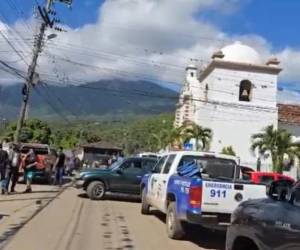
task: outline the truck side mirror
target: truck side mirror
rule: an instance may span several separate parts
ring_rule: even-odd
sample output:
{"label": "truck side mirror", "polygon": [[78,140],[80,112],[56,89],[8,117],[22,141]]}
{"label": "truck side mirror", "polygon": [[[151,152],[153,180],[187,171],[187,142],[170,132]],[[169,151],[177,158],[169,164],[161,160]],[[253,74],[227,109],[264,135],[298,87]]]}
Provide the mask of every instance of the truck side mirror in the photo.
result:
{"label": "truck side mirror", "polygon": [[296,206],[300,207],[300,187],[297,187],[293,189],[291,195],[290,199],[290,203]]}
{"label": "truck side mirror", "polygon": [[292,190],[293,184],[291,181],[285,180],[278,180],[280,181],[275,181],[270,184],[267,188],[267,195],[271,198],[275,200],[282,201],[286,201],[288,198],[288,196]]}
{"label": "truck side mirror", "polygon": [[158,172],[156,168],[154,167],[151,169],[151,173],[157,173]]}
{"label": "truck side mirror", "polygon": [[120,168],[116,170],[116,173],[120,175],[124,174],[123,173],[122,168],[121,170]]}

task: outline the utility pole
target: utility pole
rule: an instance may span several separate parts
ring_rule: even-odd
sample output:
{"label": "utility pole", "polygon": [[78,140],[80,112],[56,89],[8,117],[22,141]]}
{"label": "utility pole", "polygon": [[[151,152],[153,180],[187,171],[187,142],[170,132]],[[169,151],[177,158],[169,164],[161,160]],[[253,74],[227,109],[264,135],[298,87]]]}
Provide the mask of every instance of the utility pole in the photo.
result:
{"label": "utility pole", "polygon": [[[16,130],[14,136],[14,142],[19,144],[21,131],[24,124],[24,121],[28,106],[29,99],[33,86],[39,82],[39,77],[36,71],[37,62],[40,52],[41,54],[46,28],[48,27],[53,28],[54,23],[56,19],[50,20],[49,13],[51,12],[51,8],[55,0],[47,0],[44,8],[38,7],[39,12],[42,18],[42,22],[40,28],[33,51],[33,57],[30,66],[29,66],[25,84],[24,85],[22,91],[23,97],[22,104],[18,121]],[[57,0],[70,6],[72,4],[72,0]]]}

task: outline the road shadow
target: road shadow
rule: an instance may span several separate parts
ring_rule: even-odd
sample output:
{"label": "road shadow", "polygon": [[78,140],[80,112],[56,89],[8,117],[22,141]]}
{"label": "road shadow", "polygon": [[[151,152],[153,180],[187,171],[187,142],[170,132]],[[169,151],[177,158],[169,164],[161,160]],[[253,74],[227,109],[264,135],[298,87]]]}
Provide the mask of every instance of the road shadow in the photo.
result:
{"label": "road shadow", "polygon": [[0,203],[5,202],[21,201],[36,200],[49,200],[53,198],[54,197],[33,197],[31,198],[22,198],[14,199],[0,200]]}
{"label": "road shadow", "polygon": [[[47,179],[34,179],[32,183],[32,185],[41,185],[43,186],[54,185],[55,181],[54,176],[53,177],[52,175],[50,183]],[[68,184],[72,182],[73,181],[72,177],[64,176],[62,185]],[[22,179],[17,182],[20,184],[26,185],[25,184],[27,183],[23,180],[25,179]]]}
{"label": "road shadow", "polygon": [[7,214],[0,214],[0,223],[2,219],[5,219],[3,218],[10,216]]}
{"label": "road shadow", "polygon": [[[186,226],[186,230],[187,232],[185,240],[189,241],[197,245],[202,248],[221,250],[225,250],[226,236],[226,231],[216,230],[214,230],[202,227],[198,225],[194,225],[188,224],[190,225],[184,225]],[[153,215],[162,222],[165,223],[166,221],[166,215],[157,210],[152,210],[151,213]]]}
{"label": "road shadow", "polygon": [[[123,202],[140,203],[140,196],[136,195],[118,194],[114,194],[108,193],[110,194],[106,194],[103,200],[107,200],[114,201]],[[85,199],[89,199],[89,198],[86,193],[83,193],[76,195],[80,198]],[[101,200],[100,200],[97,202],[101,202]]]}
{"label": "road shadow", "polygon": [[22,222],[18,224],[14,224],[10,226],[11,227],[7,229],[0,237],[0,249],[3,249],[4,247],[4,243],[8,241],[10,237],[14,236],[18,230],[22,228],[26,223],[26,221],[25,221],[23,222]]}

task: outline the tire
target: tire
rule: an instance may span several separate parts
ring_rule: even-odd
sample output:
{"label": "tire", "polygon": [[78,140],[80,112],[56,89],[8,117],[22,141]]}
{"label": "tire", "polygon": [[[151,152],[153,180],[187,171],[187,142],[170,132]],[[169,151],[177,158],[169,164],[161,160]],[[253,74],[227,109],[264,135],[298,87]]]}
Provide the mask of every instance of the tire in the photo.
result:
{"label": "tire", "polygon": [[147,189],[143,188],[142,193],[142,197],[141,201],[142,199],[141,208],[141,213],[145,215],[149,215],[151,213],[150,210],[150,206],[147,201],[146,194],[146,190]]}
{"label": "tire", "polygon": [[170,202],[167,209],[166,221],[167,231],[169,238],[178,240],[183,239],[183,238],[185,235],[185,231],[183,225],[183,223],[178,219],[176,211],[176,206],[175,202]]}
{"label": "tire", "polygon": [[87,193],[88,197],[92,200],[102,200],[104,198],[105,192],[105,186],[103,182],[99,181],[93,181],[88,185],[87,189]]}

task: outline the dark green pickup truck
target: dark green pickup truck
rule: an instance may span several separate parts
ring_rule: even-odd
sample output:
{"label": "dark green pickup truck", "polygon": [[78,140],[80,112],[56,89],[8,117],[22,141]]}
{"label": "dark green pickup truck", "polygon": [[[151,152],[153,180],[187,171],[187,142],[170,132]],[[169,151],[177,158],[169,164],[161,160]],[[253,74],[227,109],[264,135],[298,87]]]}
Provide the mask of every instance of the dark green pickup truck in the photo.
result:
{"label": "dark green pickup truck", "polygon": [[95,200],[100,200],[104,198],[106,192],[119,193],[131,194],[140,195],[140,184],[143,176],[148,173],[152,172],[156,164],[157,160],[152,158],[139,158],[135,157],[133,158],[127,158],[120,162],[116,162],[107,169],[87,169],[82,171],[76,179],[75,186],[78,188],[82,188],[86,191],[89,198]]}

